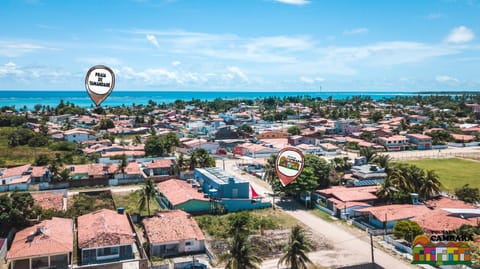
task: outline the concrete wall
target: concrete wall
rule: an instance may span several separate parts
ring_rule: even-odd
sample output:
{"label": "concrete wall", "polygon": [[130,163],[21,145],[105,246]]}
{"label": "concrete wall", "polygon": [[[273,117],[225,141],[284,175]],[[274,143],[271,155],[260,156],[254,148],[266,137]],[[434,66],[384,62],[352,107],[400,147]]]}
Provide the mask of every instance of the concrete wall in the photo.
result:
{"label": "concrete wall", "polygon": [[219,202],[224,205],[227,211],[228,212],[232,212],[244,210],[249,210],[256,209],[272,207],[270,202],[252,202],[255,200],[245,199],[223,199]]}

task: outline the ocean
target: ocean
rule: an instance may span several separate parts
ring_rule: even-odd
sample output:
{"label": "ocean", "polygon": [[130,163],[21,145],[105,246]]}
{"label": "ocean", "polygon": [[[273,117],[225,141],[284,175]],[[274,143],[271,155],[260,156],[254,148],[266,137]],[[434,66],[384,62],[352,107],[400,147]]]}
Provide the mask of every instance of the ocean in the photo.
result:
{"label": "ocean", "polygon": [[[181,100],[188,101],[193,99],[208,100],[213,100],[217,98],[228,99],[253,99],[273,96],[282,98],[286,96],[306,96],[326,98],[331,97],[334,99],[343,99],[354,96],[369,96],[375,100],[397,96],[409,96],[418,95],[418,93],[412,92],[405,92],[401,93],[397,92],[247,92],[231,91],[233,92],[221,91],[212,92],[204,91],[140,91],[131,90],[127,91],[114,91],[100,106],[119,106],[123,105],[128,106],[133,104],[147,104],[150,99],[158,103],[171,103],[177,100]],[[58,105],[61,100],[67,101],[81,107],[87,108],[95,106],[86,91],[60,90],[51,91],[35,90],[0,90],[0,106],[15,106],[16,110],[25,107],[29,110],[33,110],[34,106],[37,104],[54,107]]]}

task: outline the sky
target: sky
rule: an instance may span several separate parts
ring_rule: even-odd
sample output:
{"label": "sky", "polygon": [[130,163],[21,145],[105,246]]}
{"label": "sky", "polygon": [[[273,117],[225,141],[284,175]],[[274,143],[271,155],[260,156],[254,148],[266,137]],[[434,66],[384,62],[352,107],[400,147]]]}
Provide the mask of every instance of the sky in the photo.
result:
{"label": "sky", "polygon": [[94,65],[106,65],[114,70],[116,78],[115,90],[284,91],[409,91],[480,90],[480,2],[479,0],[361,0],[337,0],[333,1],[311,0],[91,0],[74,1],[20,0],[0,0],[0,89],[83,90],[86,71]]}

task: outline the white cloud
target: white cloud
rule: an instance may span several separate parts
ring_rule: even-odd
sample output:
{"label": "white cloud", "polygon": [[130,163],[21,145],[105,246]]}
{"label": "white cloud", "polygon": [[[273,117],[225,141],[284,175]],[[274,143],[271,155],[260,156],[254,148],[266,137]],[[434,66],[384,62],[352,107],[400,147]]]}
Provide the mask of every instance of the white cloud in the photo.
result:
{"label": "white cloud", "polygon": [[306,0],[273,0],[280,3],[281,3],[293,5],[305,5],[310,3],[310,1]]}
{"label": "white cloud", "polygon": [[303,82],[310,84],[312,84],[316,82],[321,82],[325,81],[325,79],[320,77],[310,78],[312,77],[301,76],[300,79]]}
{"label": "white cloud", "polygon": [[24,73],[24,71],[20,70],[15,63],[11,62],[9,62],[0,67],[0,76],[13,75],[17,75],[17,76],[25,74]]}
{"label": "white cloud", "polygon": [[170,64],[175,67],[176,67],[180,65],[181,65],[181,61],[174,61]]}
{"label": "white cloud", "polygon": [[475,36],[474,32],[470,29],[464,26],[460,26],[451,30],[449,34],[445,39],[446,42],[451,43],[459,44],[463,43],[467,43],[471,41],[475,38]]}
{"label": "white cloud", "polygon": [[458,83],[459,81],[459,79],[445,75],[438,75],[440,76],[436,76],[435,80],[438,82],[443,83]]}
{"label": "white cloud", "polygon": [[363,28],[355,28],[350,30],[346,30],[342,33],[345,35],[351,35],[364,34],[369,32],[369,29],[367,28],[361,27]]}
{"label": "white cloud", "polygon": [[7,57],[17,57],[22,56],[26,54],[35,52],[41,50],[58,50],[58,49],[46,47],[46,46],[28,43],[16,42],[4,42],[0,41],[0,56]]}
{"label": "white cloud", "polygon": [[147,40],[151,43],[157,48],[159,48],[159,44],[155,36],[150,34],[147,34],[146,37]]}
{"label": "white cloud", "polygon": [[[231,73],[227,74],[227,76],[231,78],[234,78],[235,76],[240,78],[244,81],[248,81],[248,77],[245,74],[239,67],[235,66],[231,66],[226,69]],[[232,76],[229,76],[230,75]]]}

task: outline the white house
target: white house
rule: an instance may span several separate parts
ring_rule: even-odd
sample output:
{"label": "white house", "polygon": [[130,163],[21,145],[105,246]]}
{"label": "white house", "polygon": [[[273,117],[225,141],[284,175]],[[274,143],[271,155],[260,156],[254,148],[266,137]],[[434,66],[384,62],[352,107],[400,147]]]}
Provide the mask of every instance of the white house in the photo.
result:
{"label": "white house", "polygon": [[93,135],[93,132],[89,130],[83,129],[72,129],[64,132],[64,138],[66,141],[80,143],[91,140],[98,140],[97,136]]}

